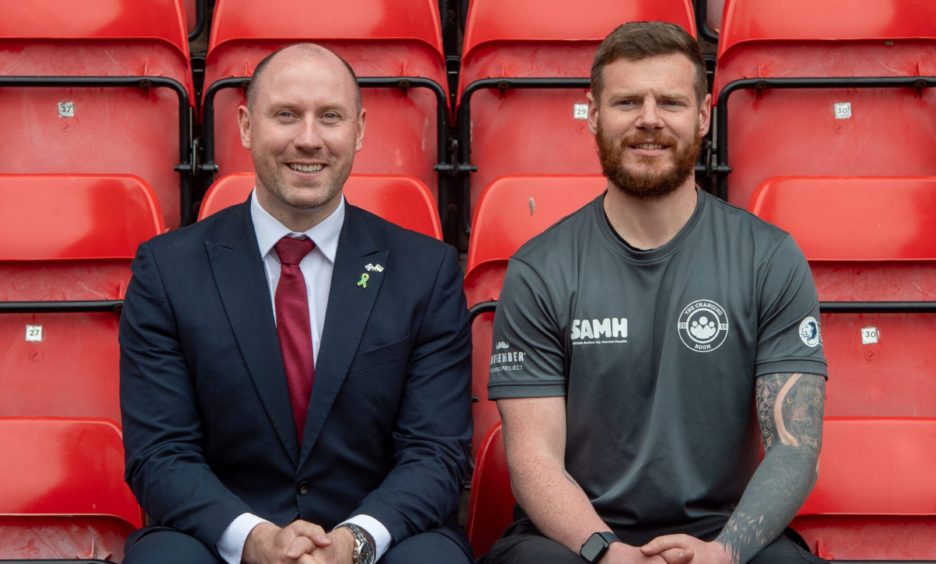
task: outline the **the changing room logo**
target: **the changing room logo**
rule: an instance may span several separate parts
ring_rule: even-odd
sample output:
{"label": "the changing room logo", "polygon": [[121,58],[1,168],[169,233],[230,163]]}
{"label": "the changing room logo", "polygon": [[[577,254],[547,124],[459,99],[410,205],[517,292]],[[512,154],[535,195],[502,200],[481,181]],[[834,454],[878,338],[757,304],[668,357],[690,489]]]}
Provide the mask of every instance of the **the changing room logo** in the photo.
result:
{"label": "the changing room logo", "polygon": [[594,344],[607,344],[626,343],[628,335],[628,319],[623,317],[610,317],[598,319],[573,319],[570,334],[570,338],[573,345]]}
{"label": "the changing room logo", "polygon": [[690,349],[699,352],[710,352],[720,347],[726,340],[729,328],[728,319],[724,309],[717,303],[711,300],[702,299],[692,302],[683,309],[678,320],[678,332],[681,340]]}

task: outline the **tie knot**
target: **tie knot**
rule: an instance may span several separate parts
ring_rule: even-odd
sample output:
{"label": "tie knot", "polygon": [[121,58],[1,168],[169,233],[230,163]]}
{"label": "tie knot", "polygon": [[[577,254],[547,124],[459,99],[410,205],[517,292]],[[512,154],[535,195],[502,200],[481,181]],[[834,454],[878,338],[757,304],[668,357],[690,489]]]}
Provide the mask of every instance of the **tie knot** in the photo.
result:
{"label": "tie knot", "polygon": [[299,239],[288,236],[285,236],[277,242],[274,248],[282,265],[297,265],[307,254],[313,250],[315,246],[313,241],[307,238]]}

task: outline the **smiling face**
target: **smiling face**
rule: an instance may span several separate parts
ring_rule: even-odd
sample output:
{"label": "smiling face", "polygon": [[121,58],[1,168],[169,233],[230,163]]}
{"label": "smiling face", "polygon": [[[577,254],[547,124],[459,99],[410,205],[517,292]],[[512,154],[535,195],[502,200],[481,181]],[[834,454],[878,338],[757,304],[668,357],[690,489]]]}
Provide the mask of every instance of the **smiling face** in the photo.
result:
{"label": "smiling face", "polygon": [[362,147],[366,113],[358,108],[356,84],[353,77],[338,57],[323,48],[301,46],[284,49],[272,58],[258,77],[249,104],[238,108],[238,118],[242,145],[251,151],[256,173],[257,198],[261,206],[283,224],[295,231],[305,231],[320,222],[337,208],[342,188],[350,173],[354,155]]}
{"label": "smiling face", "polygon": [[696,94],[696,66],[685,56],[679,53],[653,56],[637,60],[617,59],[602,69],[602,87],[597,99],[589,92],[589,127],[595,135],[603,171],[611,183],[625,193],[641,199],[658,199],[685,185],[694,186],[693,170],[703,138],[708,130],[710,114],[710,95],[699,101]]}

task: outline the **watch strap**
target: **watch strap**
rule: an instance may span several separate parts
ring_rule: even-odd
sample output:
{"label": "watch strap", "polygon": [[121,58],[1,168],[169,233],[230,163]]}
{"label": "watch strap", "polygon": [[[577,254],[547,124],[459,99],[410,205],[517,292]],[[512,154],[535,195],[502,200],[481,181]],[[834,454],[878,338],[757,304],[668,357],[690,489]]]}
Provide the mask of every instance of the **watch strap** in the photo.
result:
{"label": "watch strap", "polygon": [[376,557],[376,549],[375,544],[370,534],[361,527],[353,523],[342,523],[336,528],[346,528],[352,533],[354,540],[353,564],[374,564]]}

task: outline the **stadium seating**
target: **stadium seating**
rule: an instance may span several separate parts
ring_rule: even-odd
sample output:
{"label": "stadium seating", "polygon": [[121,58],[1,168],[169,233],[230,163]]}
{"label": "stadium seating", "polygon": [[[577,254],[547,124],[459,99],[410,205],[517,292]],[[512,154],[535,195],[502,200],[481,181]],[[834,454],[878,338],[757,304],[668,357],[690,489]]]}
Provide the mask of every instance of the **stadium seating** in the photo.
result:
{"label": "stadium seating", "polygon": [[494,312],[493,301],[497,300],[506,270],[508,259],[528,240],[597,197],[606,188],[606,179],[599,175],[557,175],[553,176],[514,176],[500,178],[485,190],[481,197],[473,223],[466,267],[465,291],[472,317],[472,385],[474,430],[472,452],[476,452],[487,432],[499,419],[495,404],[486,398]]}
{"label": "stadium seating", "polygon": [[138,244],[166,230],[154,193],[140,178],[128,176],[58,175],[0,175],[0,302],[0,390],[0,449],[5,454],[0,466],[0,529],[0,558],[119,558],[126,535],[142,521],[123,479],[122,449],[120,440],[118,318],[120,302],[130,278],[129,266]]}
{"label": "stadium seating", "polygon": [[139,243],[165,230],[153,192],[140,179],[127,176],[98,177],[89,175],[0,175],[0,260],[0,340],[8,344],[0,349],[0,416],[100,417],[119,424],[118,381],[117,311],[130,277],[129,265]]}
{"label": "stadium seating", "polygon": [[[347,201],[400,226],[442,240],[442,231],[434,200],[427,187],[416,178],[373,175],[352,174],[346,183],[343,192]],[[225,176],[215,182],[206,194],[199,212],[199,220],[230,206],[244,202],[256,183],[253,174],[241,173]]]}
{"label": "stadium seating", "polygon": [[3,484],[0,493],[0,559],[104,559],[120,562],[126,537],[143,523],[142,513],[123,479],[124,466],[121,434],[115,423],[101,420],[48,418],[2,418],[0,422],[0,450],[5,454],[0,461],[0,474]]}
{"label": "stadium seating", "polygon": [[619,23],[638,20],[662,20],[679,24],[694,35],[695,25],[691,0],[646,0],[623,2],[612,0],[591,0],[584,2],[517,0],[475,0],[470,3],[464,38],[459,86],[458,121],[459,159],[462,170],[471,169],[469,197],[461,203],[465,220],[469,209],[477,205],[483,189],[501,176],[531,174],[592,174],[600,172],[594,140],[587,126],[587,94],[592,60],[598,43]]}
{"label": "stadium seating", "polygon": [[768,177],[783,176],[859,175],[864,176],[922,176],[936,174],[936,91],[936,3],[895,0],[866,0],[858,10],[850,0],[830,0],[819,3],[808,0],[727,0],[719,43],[714,93],[717,104],[716,143],[721,196],[744,208],[755,188]]}
{"label": "stadium seating", "polygon": [[755,193],[751,209],[757,215],[791,233],[810,263],[823,307],[822,332],[824,348],[830,367],[826,408],[827,416],[936,417],[936,349],[931,346],[936,334],[936,238],[936,177],[910,178],[784,177],[768,179]]}
{"label": "stadium seating", "polygon": [[[236,107],[244,102],[244,79],[250,77],[256,64],[275,49],[295,42],[312,41],[332,49],[349,62],[363,87],[363,104],[367,111],[367,126],[363,149],[355,157],[354,172],[372,174],[403,174],[416,177],[437,194],[438,174],[434,168],[444,158],[448,121],[447,83],[437,0],[277,0],[269,2],[250,0],[219,0],[215,10],[206,62],[204,113],[205,170],[223,175],[254,170],[249,152],[241,147],[235,119]],[[337,12],[354,16],[342,18],[321,16]]]}
{"label": "stadium seating", "polygon": [[466,527],[467,533],[475,555],[479,557],[487,553],[494,541],[502,536],[506,527],[511,523],[515,502],[510,483],[509,473],[503,441],[501,426],[499,422],[486,434],[477,455],[475,469],[472,479]]}
{"label": "stadium seating", "polygon": [[191,166],[191,118],[193,91],[188,45],[178,0],[89,0],[76,3],[69,0],[37,0],[28,2],[5,2],[0,19],[0,120],[4,125],[4,141],[0,145],[0,173],[135,174],[145,179],[156,191],[167,225],[174,227],[187,220]]}
{"label": "stadium seating", "polygon": [[936,482],[931,473],[936,464],[936,418],[827,418],[825,424],[817,484],[793,523],[793,527],[801,534],[815,553],[824,558],[836,561],[888,562],[905,561],[936,561]]}
{"label": "stadium seating", "polygon": [[818,485],[794,524],[819,555],[838,560],[936,560],[936,492],[929,472],[936,422],[936,354],[932,346],[936,331],[936,237],[936,177],[781,177],[769,179],[756,190],[751,202],[751,211],[791,233],[810,262],[821,300],[823,345],[829,365],[826,405],[826,422]]}

